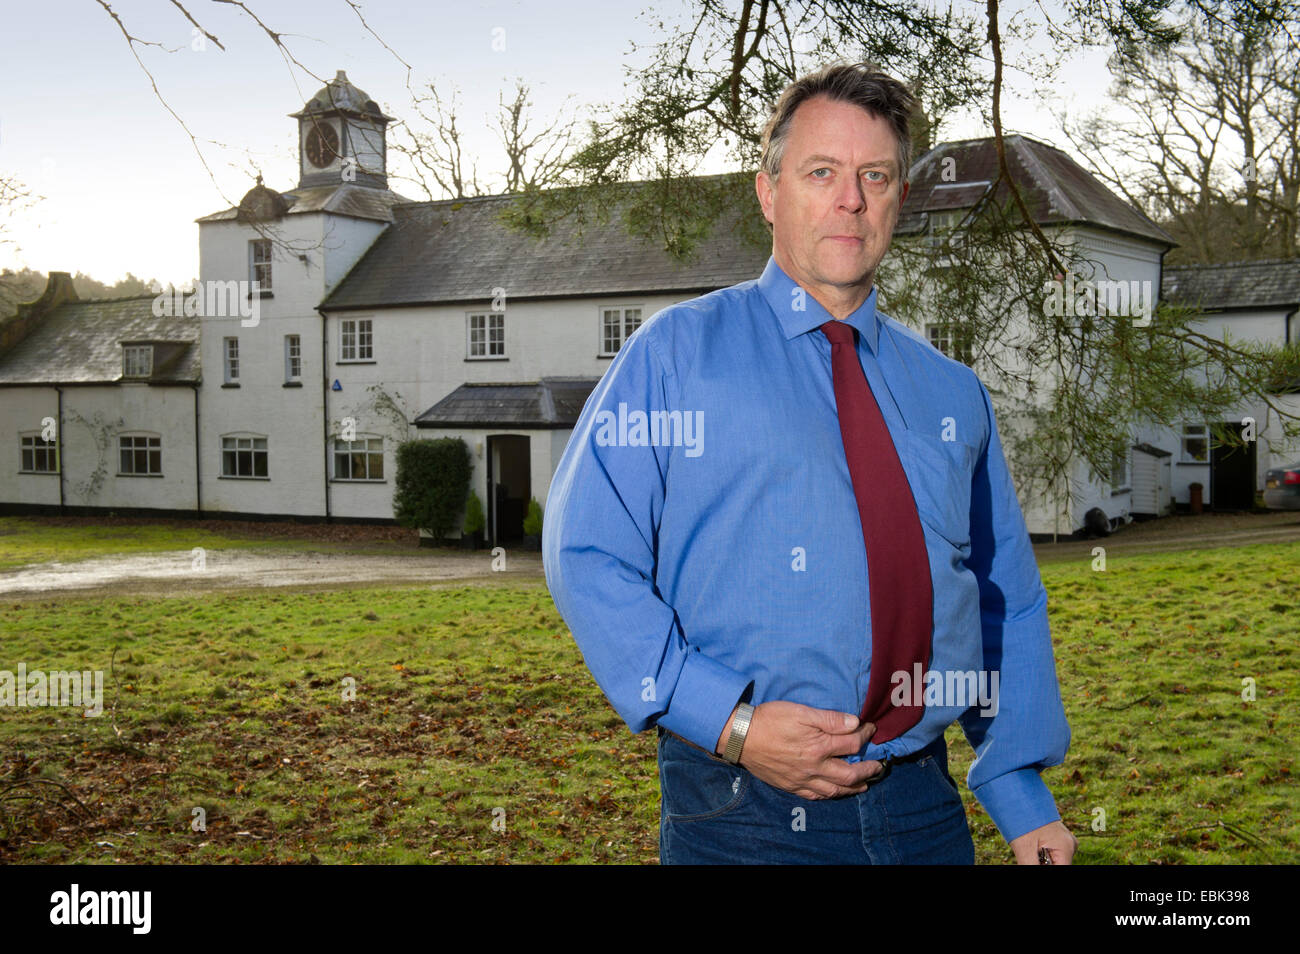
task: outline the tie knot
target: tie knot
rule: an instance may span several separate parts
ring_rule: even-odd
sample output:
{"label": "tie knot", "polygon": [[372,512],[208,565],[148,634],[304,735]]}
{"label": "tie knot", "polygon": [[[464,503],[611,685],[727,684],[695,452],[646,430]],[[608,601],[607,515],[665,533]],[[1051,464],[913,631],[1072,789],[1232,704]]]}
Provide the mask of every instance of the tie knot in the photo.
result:
{"label": "tie knot", "polygon": [[830,320],[821,325],[820,329],[832,344],[841,344],[854,345],[856,328],[846,322],[838,320]]}

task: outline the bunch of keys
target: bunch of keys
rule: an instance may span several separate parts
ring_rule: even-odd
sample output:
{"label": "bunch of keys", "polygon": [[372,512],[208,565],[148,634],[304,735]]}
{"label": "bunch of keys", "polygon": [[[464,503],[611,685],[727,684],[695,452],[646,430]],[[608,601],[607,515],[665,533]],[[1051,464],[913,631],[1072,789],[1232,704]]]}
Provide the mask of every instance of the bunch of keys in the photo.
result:
{"label": "bunch of keys", "polygon": [[1055,863],[1052,860],[1050,849],[1041,846],[1038,852],[1038,860],[1040,865],[1051,865]]}

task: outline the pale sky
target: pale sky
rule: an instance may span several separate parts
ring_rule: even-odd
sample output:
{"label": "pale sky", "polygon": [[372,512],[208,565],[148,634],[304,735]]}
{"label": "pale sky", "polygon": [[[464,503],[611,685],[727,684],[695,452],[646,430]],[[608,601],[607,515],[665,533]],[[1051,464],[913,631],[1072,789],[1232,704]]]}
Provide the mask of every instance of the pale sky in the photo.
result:
{"label": "pale sky", "polygon": [[[267,36],[236,8],[203,0],[187,0],[186,6],[226,47],[197,49],[191,26],[169,0],[113,0],[110,4],[134,35],[167,47],[137,46],[163,97],[196,137],[211,178],[185,131],[159,100],[116,25],[96,0],[46,0],[7,8],[0,46],[0,174],[15,176],[45,200],[0,223],[19,247],[0,245],[0,267],[82,271],[110,284],[127,273],[179,283],[198,273],[198,217],[236,204],[260,168],[268,186],[284,191],[298,184],[294,112],[341,68],[392,117],[413,119],[405,67],[368,32],[345,0],[246,0],[270,28],[286,32],[285,45],[320,81],[287,64]],[[569,110],[617,102],[623,97],[626,68],[647,56],[630,48],[656,42],[658,19],[674,20],[689,8],[680,0],[662,0],[649,16],[645,3],[622,0],[467,0],[412,3],[408,0],[366,0],[361,9],[371,28],[413,68],[412,88],[437,83],[440,90],[461,89],[460,115],[471,148],[493,165],[495,140],[487,125],[501,91],[512,92],[517,77],[532,86],[535,121],[546,120],[569,99]],[[1009,74],[1003,109],[1005,127],[1070,150],[1044,99],[1055,96],[1075,113],[1101,107],[1109,84],[1104,51],[1075,51],[1061,79],[1049,90],[1018,74]],[[945,128],[943,139],[973,138],[991,133],[976,116]],[[1004,19],[1020,8],[1029,19],[1040,16],[1030,2],[1007,3]],[[393,185],[410,198],[423,198],[413,185]],[[972,13],[982,15],[984,4],[965,1]]]}

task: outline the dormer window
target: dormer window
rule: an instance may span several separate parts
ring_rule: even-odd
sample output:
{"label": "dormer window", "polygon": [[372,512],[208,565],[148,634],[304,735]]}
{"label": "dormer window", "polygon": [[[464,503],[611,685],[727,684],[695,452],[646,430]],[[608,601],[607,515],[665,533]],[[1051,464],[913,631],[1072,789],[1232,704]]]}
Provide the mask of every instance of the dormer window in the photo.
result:
{"label": "dormer window", "polygon": [[968,212],[967,208],[957,209],[928,212],[928,240],[930,247],[936,250],[942,249],[947,243],[955,247],[960,244],[960,239],[951,235]]}
{"label": "dormer window", "polygon": [[123,376],[127,378],[143,378],[148,377],[152,374],[153,364],[153,345],[132,345],[123,347]]}

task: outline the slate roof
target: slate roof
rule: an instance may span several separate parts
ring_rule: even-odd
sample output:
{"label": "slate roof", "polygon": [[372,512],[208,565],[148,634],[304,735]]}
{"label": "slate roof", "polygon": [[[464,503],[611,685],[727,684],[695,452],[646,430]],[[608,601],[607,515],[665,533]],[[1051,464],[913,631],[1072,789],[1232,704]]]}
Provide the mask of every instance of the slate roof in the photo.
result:
{"label": "slate roof", "polygon": [[604,225],[589,219],[580,232],[571,218],[554,221],[550,235],[540,240],[505,225],[498,216],[516,197],[508,195],[394,205],[393,222],[320,306],[329,311],[490,300],[496,287],[505,287],[510,299],[641,293],[705,292],[758,278],[770,254],[770,246],[760,249],[745,239],[735,220],[740,215],[761,216],[756,199],[747,207],[723,216],[689,262],[676,260],[658,244],[629,235],[622,222],[620,205]]}
{"label": "slate roof", "polygon": [[[1009,166],[1031,213],[1040,225],[1085,224],[1149,240],[1171,247],[1177,244],[1169,234],[1114,193],[1060,149],[1024,136],[1013,135],[1003,138]],[[988,138],[941,143],[918,159],[910,169],[911,188],[900,212],[897,234],[912,234],[925,230],[930,212],[969,207],[985,194],[999,175],[995,139]],[[998,186],[998,202],[1010,196],[1006,184]],[[959,178],[947,182],[943,176],[948,169]]]}
{"label": "slate roof", "polygon": [[1166,266],[1162,274],[1161,296],[1175,303],[1213,309],[1276,308],[1300,308],[1300,258],[1206,265]]}
{"label": "slate roof", "polygon": [[187,384],[200,382],[199,321],[193,318],[164,316],[160,318],[153,314],[154,295],[128,298],[63,302],[37,321],[29,333],[8,350],[0,353],[0,385],[110,384],[122,381],[123,363],[122,341],[168,343],[173,347],[155,348],[154,374],[147,379],[150,383]]}
{"label": "slate roof", "polygon": [[535,429],[571,428],[576,422],[588,397],[600,379],[589,377],[543,377],[539,381],[512,384],[500,383],[465,383],[416,418],[416,427],[511,427]]}
{"label": "slate roof", "polygon": [[[287,215],[314,212],[327,212],[339,215],[385,222],[392,221],[391,207],[399,203],[409,203],[407,199],[391,191],[349,183],[339,185],[319,186],[295,189],[279,194],[288,204]],[[195,221],[203,223],[237,219],[238,208],[233,208],[201,217]]]}

